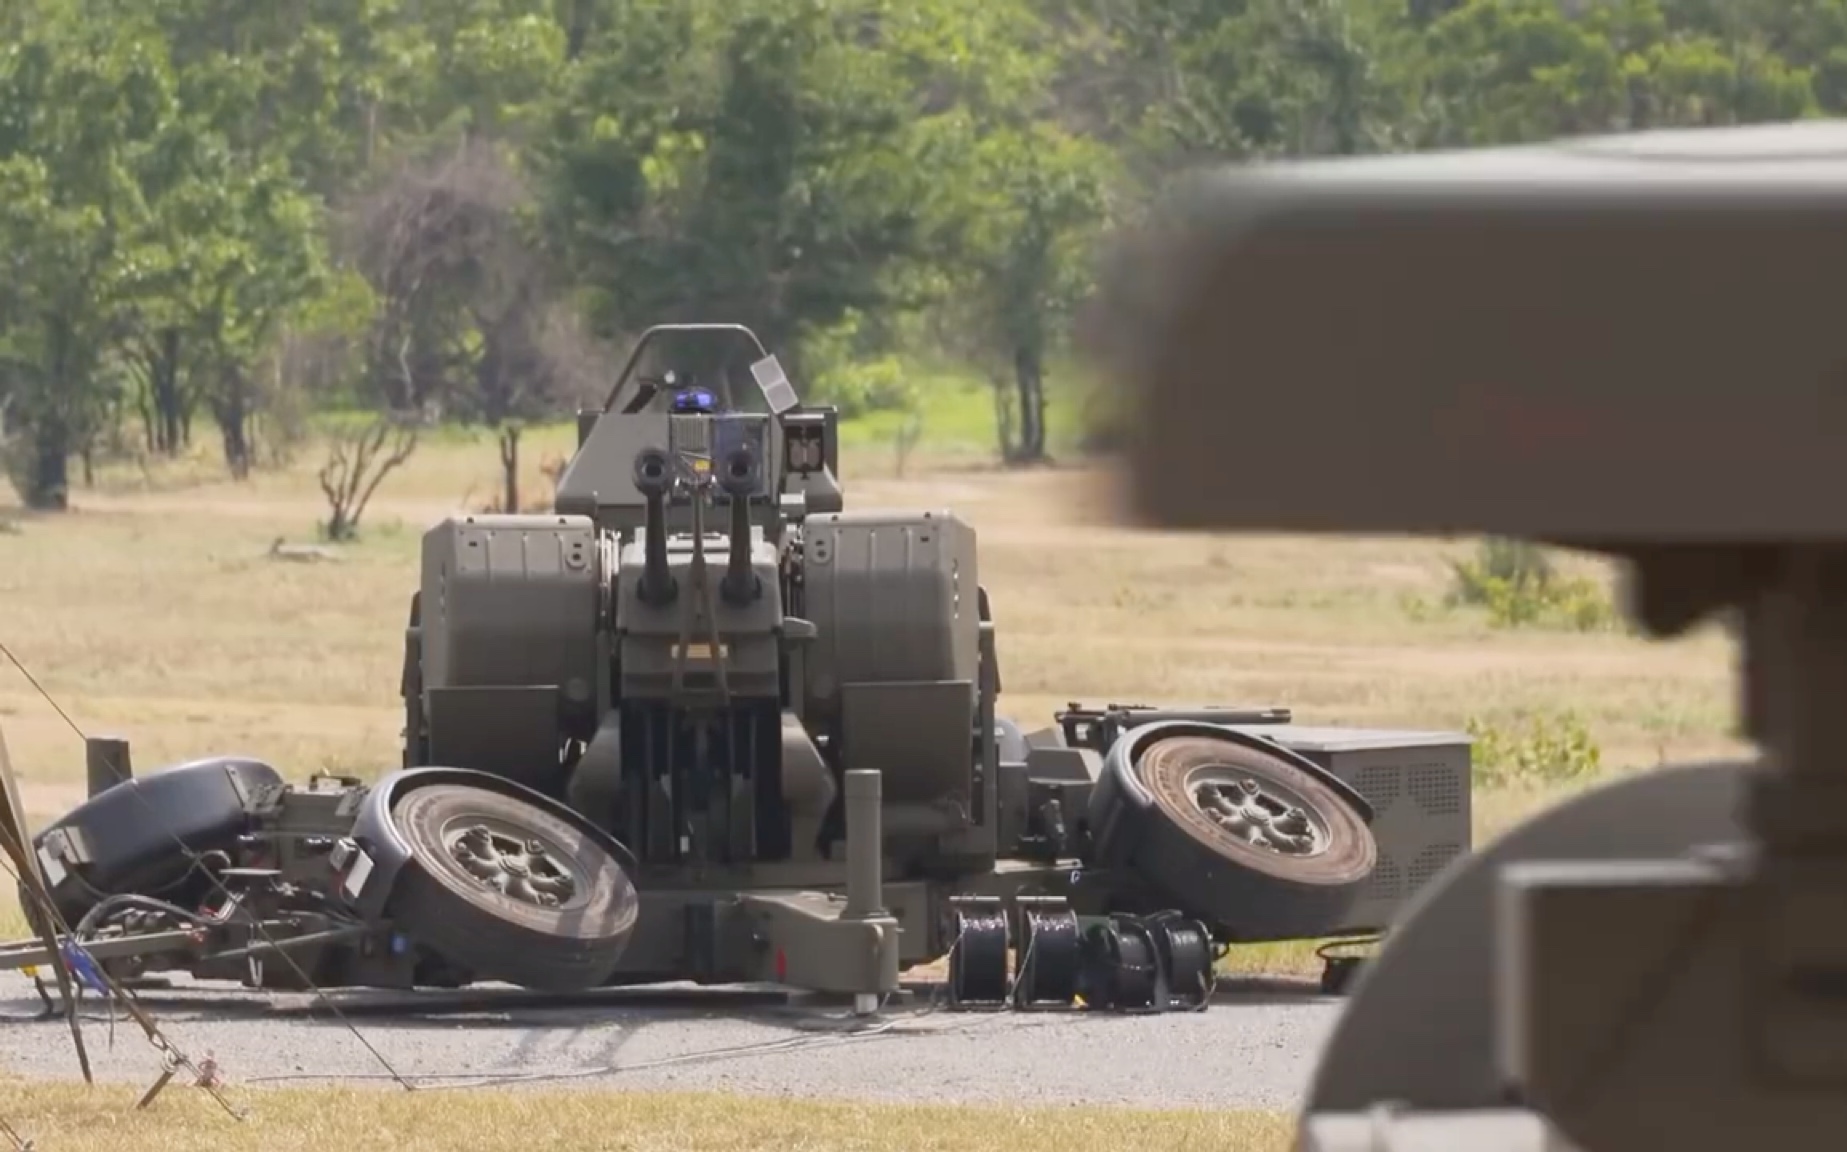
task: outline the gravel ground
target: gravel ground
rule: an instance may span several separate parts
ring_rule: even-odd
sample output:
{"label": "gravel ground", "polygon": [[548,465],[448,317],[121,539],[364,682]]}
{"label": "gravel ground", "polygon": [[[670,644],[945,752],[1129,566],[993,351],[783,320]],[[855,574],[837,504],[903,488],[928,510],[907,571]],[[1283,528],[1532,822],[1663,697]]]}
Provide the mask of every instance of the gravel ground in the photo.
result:
{"label": "gravel ground", "polygon": [[[308,996],[261,994],[176,979],[172,988],[137,993],[177,1047],[196,1061],[212,1056],[229,1082],[252,1084],[393,1083],[385,1064],[422,1087],[515,1084],[562,1087],[729,1091],[764,1095],[951,1102],[1108,1103],[1155,1107],[1295,1107],[1341,1003],[1296,987],[1240,983],[1205,1012],[1141,1017],[1082,1013],[954,1013],[930,1010],[926,1001],[895,1005],[874,1026],[851,1019],[840,1007],[795,1004],[778,995],[752,990],[618,989],[562,1001],[505,988],[434,994],[339,993],[342,1020]],[[0,973],[0,1068],[21,1076],[68,1079],[77,1074],[68,1031],[62,1020],[32,1019],[43,1006],[22,976]],[[100,1003],[87,1004],[84,1031],[98,1079],[145,1084],[159,1074],[161,1058],[126,1017],[110,1026]]]}

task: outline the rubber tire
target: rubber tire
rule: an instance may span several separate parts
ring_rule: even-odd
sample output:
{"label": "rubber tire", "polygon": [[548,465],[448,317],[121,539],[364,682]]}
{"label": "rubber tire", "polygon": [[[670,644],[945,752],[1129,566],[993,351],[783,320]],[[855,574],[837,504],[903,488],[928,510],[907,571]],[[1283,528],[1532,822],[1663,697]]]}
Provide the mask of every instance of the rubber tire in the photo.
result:
{"label": "rubber tire", "polygon": [[[1152,799],[1130,857],[1135,870],[1171,898],[1183,911],[1206,922],[1222,940],[1244,942],[1316,938],[1338,929],[1374,871],[1378,855],[1377,843],[1363,815],[1320,779],[1282,757],[1244,743],[1201,734],[1158,738],[1142,748],[1130,770]],[[1329,828],[1329,850],[1312,857],[1286,857],[1254,846],[1227,833],[1198,811],[1187,796],[1187,781],[1198,768],[1225,765],[1286,788],[1300,796]]]}
{"label": "rubber tire", "polygon": [[[411,850],[386,907],[386,914],[403,934],[484,980],[501,981],[541,991],[576,991],[597,987],[613,975],[632,936],[639,914],[639,898],[631,879],[616,858],[568,822],[513,796],[463,785],[435,784],[410,791],[393,806],[393,824]],[[570,858],[590,880],[588,896],[555,909],[541,908],[486,889],[457,866],[440,846],[440,830],[448,820],[475,815],[516,826]]]}

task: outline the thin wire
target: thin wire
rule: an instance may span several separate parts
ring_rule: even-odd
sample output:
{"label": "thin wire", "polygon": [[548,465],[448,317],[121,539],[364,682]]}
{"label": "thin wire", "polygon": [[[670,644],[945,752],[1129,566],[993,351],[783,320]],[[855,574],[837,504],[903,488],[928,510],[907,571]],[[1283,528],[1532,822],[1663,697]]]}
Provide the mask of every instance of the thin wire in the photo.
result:
{"label": "thin wire", "polygon": [[[924,1008],[901,1016],[887,1017],[877,1023],[830,1035],[788,1037],[776,1040],[716,1048],[638,1063],[517,1073],[413,1073],[409,1078],[415,1081],[443,1081],[447,1083],[420,1085],[419,1091],[451,1091],[594,1079],[669,1067],[706,1064],[728,1059],[798,1052],[877,1038],[921,1034],[900,1025],[937,1013],[941,1006],[934,1002]],[[315,1081],[340,1081],[359,1082],[382,1078],[372,1074],[296,1073],[246,1078],[245,1084]],[[1020,1022],[1018,1013],[992,1013],[970,1018],[960,1024],[929,1030],[933,1033],[962,1034],[1008,1021]]]}
{"label": "thin wire", "polygon": [[0,651],[59,716],[81,738],[88,740],[82,729],[3,642],[0,642]]}
{"label": "thin wire", "polygon": [[[105,995],[120,998],[129,1009],[129,1015],[144,1031],[150,1044],[163,1053],[163,1057],[188,1069],[203,1086],[205,1082],[204,1072],[169,1041],[150,1015],[136,1003],[131,992],[99,967],[96,974],[105,982]],[[85,1016],[75,1010],[81,999],[85,984],[79,979],[73,979],[68,1013],[73,1019],[107,1023],[109,1027],[109,1048],[113,1050],[117,1018],[113,1008],[102,1018]],[[55,906],[47,899],[40,903],[40,912],[52,921],[54,929],[59,927],[68,941],[81,949],[76,933]],[[38,901],[41,892],[49,896],[48,890],[30,886],[0,853],[0,868],[29,896]],[[214,1096],[237,1120],[245,1119],[223,1097],[214,1092]],[[51,964],[69,966],[65,957],[54,953]],[[43,985],[35,977],[35,982],[44,996]]]}
{"label": "thin wire", "polygon": [[16,1152],[33,1152],[35,1145],[32,1141],[22,1136],[4,1117],[0,1117],[0,1132],[8,1138]]}
{"label": "thin wire", "polygon": [[[594,1079],[672,1066],[698,1065],[726,1059],[801,1051],[884,1036],[916,1034],[902,1025],[937,1014],[945,1008],[945,987],[937,986],[925,1006],[899,1015],[882,1017],[877,1022],[830,1035],[791,1036],[775,1040],[721,1047],[630,1065],[611,1065],[519,1073],[421,1073],[408,1076],[412,1081],[448,1081],[437,1085],[419,1085],[421,1091],[448,1091]],[[381,1078],[370,1074],[343,1074],[293,1073],[247,1078],[246,1083],[274,1083],[334,1080],[352,1082]],[[979,1016],[935,1031],[960,1034],[1018,1017],[1013,1012]],[[946,956],[952,956],[961,947],[967,928],[957,934]],[[882,994],[876,1011],[882,1011],[891,997]],[[824,1019],[841,1020],[840,1015]]]}
{"label": "thin wire", "polygon": [[[408,1091],[414,1086],[399,1074],[393,1065],[310,977],[297,961],[266,929],[259,918],[252,916],[249,923],[254,932],[274,948],[275,952],[300,980],[386,1071],[395,1080]],[[82,728],[58,703],[4,642],[0,640],[0,653],[18,670],[79,738],[87,742],[89,738]],[[139,789],[132,792],[148,810],[160,827],[196,867],[200,862],[199,856],[160,818],[160,813]],[[236,904],[236,897],[209,868],[201,872],[227,901]],[[119,766],[111,762],[110,767],[117,777],[117,783],[127,782]]]}
{"label": "thin wire", "polygon": [[[0,825],[0,863],[15,880],[23,900],[39,905],[42,914],[49,908],[49,928],[43,920],[37,933],[40,944],[49,946],[53,955],[52,964],[67,1022],[82,1075],[86,1083],[94,1083],[94,1072],[77,1009],[82,987],[74,968],[57,948],[56,930],[61,920],[41,879],[34,874],[32,884],[13,871],[12,862],[16,857],[23,872],[30,872],[28,833],[23,815],[9,805],[8,820]],[[0,746],[0,772],[6,773],[5,785],[12,786],[11,767],[4,748]],[[51,1003],[35,973],[34,982],[43,998]]]}

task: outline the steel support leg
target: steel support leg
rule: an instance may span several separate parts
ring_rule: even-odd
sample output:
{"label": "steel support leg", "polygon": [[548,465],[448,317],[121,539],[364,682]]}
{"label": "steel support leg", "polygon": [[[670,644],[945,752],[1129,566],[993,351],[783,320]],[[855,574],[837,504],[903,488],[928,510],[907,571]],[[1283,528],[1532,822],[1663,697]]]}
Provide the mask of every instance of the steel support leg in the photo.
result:
{"label": "steel support leg", "polygon": [[[847,881],[846,906],[842,919],[865,920],[884,916],[882,873],[883,840],[882,825],[882,774],[877,770],[855,769],[846,771],[844,800],[846,829]],[[879,997],[870,993],[855,993],[853,1010],[859,1014],[871,1014],[877,1010]]]}

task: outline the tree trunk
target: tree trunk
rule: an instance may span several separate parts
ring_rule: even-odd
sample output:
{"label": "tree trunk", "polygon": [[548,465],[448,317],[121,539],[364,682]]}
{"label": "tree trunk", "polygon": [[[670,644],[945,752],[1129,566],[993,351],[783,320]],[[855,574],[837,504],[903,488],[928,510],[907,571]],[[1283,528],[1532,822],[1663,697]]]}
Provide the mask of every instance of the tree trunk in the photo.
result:
{"label": "tree trunk", "polygon": [[178,456],[184,442],[184,403],[179,384],[180,334],[179,329],[167,329],[161,333],[158,352],[151,367],[151,379],[157,428],[154,435],[156,449],[169,457]]}
{"label": "tree trunk", "polygon": [[508,513],[517,513],[521,510],[519,480],[519,448],[521,429],[516,425],[509,425],[502,428],[499,439],[500,455],[503,468],[503,510]]}
{"label": "tree trunk", "polygon": [[249,428],[251,416],[244,381],[234,373],[227,381],[220,397],[213,405],[214,415],[221,433],[225,463],[233,479],[240,481],[247,479],[252,467],[252,454]]}
{"label": "tree trunk", "polygon": [[32,465],[23,497],[28,508],[40,511],[64,511],[69,509],[69,460],[78,441],[71,413],[72,402],[81,392],[73,366],[78,342],[68,323],[60,319],[51,319],[47,326],[49,403],[32,421]]}
{"label": "tree trunk", "polygon": [[33,464],[27,491],[23,495],[28,508],[40,511],[65,511],[69,508],[68,493],[69,481],[68,464],[71,446],[71,436],[65,421],[59,416],[49,416],[37,424],[33,431]]}
{"label": "tree trunk", "polygon": [[146,453],[151,457],[160,451],[156,432],[157,424],[154,407],[150,404],[148,391],[137,392],[135,403],[141,422]]}
{"label": "tree trunk", "polygon": [[1045,412],[1046,406],[1043,387],[1043,365],[1038,349],[1022,346],[1015,350],[1015,378],[1019,408],[1019,435],[1013,459],[1013,463],[1037,463],[1046,458]]}
{"label": "tree trunk", "polygon": [[583,53],[591,30],[591,14],[589,5],[582,0],[572,0],[568,5],[568,14],[563,21],[566,29],[565,61],[574,63],[579,60]]}
{"label": "tree trunk", "polygon": [[993,397],[996,427],[1000,457],[1003,462],[1011,462],[1015,456],[1014,425],[1012,395],[1012,384],[1000,372],[991,372],[989,379]]}

